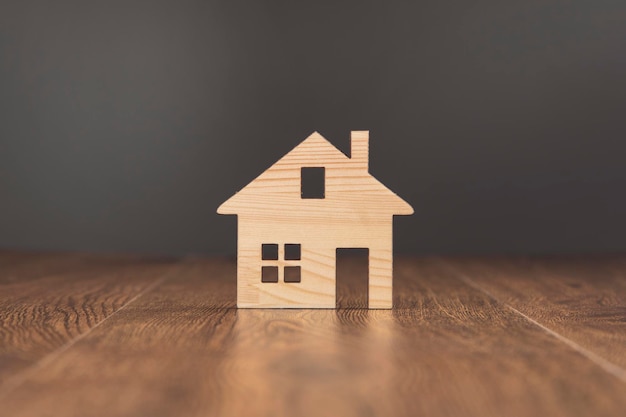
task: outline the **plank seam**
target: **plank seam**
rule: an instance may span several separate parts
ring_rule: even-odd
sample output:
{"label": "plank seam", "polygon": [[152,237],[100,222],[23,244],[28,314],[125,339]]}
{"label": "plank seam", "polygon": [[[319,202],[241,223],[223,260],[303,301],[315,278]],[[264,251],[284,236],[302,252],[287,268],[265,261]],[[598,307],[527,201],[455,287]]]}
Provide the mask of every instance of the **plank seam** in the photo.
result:
{"label": "plank seam", "polygon": [[456,278],[473,288],[483,293],[508,309],[517,314],[576,351],[600,367],[605,371],[624,382],[626,382],[626,369],[623,368],[613,363],[601,356],[591,351],[572,340],[551,329],[530,317],[509,304],[502,301],[488,290],[482,287],[468,276],[463,273],[456,268],[448,265],[440,261],[444,267],[454,273]]}
{"label": "plank seam", "polygon": [[168,271],[156,280],[147,286],[119,308],[87,330],[59,347],[14,376],[7,379],[1,388],[0,393],[0,400],[3,400],[7,395],[18,387],[23,383],[37,371],[49,364],[58,357],[88,335],[106,321],[146,294],[150,292],[163,283],[172,276],[172,271]]}

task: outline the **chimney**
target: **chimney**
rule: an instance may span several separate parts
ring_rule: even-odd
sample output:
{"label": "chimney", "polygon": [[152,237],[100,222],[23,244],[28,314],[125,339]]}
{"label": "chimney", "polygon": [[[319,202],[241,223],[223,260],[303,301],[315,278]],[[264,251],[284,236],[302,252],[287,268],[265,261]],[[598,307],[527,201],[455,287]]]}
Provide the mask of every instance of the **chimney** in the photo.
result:
{"label": "chimney", "polygon": [[369,147],[369,131],[351,131],[351,159],[353,162],[353,166],[357,166],[363,169],[368,173]]}

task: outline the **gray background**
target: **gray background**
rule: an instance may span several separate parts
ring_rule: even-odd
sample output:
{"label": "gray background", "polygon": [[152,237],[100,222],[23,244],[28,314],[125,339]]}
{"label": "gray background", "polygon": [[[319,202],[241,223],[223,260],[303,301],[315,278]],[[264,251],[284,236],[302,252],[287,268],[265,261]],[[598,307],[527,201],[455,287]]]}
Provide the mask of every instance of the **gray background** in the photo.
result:
{"label": "gray background", "polygon": [[316,129],[347,153],[351,128],[371,130],[371,173],[415,206],[416,215],[395,220],[395,245],[400,253],[598,252],[626,250],[626,5],[625,1],[465,1],[365,2],[191,1],[38,1],[1,2],[0,12],[0,247],[62,250],[123,251],[172,254],[234,253],[237,217],[215,215],[217,206]]}

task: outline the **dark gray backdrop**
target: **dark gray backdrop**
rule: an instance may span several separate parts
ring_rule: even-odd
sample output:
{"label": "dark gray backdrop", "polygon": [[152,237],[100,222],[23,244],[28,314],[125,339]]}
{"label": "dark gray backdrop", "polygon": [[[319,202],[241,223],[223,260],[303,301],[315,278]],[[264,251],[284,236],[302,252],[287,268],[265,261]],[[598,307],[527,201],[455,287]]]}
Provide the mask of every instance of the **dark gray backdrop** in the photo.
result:
{"label": "dark gray backdrop", "polygon": [[371,172],[416,207],[416,215],[395,219],[395,244],[399,252],[569,252],[626,250],[626,3],[622,1],[466,1],[360,2],[227,1],[38,1],[1,2],[0,12],[0,247],[66,250],[129,251],[156,253],[234,253],[237,218],[215,215],[217,206],[316,129],[347,153],[351,128],[371,130]]}

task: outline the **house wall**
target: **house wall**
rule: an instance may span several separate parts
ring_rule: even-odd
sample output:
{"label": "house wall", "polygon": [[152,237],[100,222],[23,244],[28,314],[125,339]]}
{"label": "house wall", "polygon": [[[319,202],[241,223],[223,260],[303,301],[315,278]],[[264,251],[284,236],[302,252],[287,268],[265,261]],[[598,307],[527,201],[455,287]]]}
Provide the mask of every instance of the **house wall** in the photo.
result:
{"label": "house wall", "polygon": [[[338,222],[320,218],[307,221],[282,215],[272,218],[259,219],[252,217],[240,216],[238,232],[238,307],[335,308],[336,284],[336,248],[370,248],[369,274],[369,308],[392,308],[392,216],[365,222],[357,220]],[[301,265],[301,283],[283,283],[282,268],[286,265]],[[263,265],[279,265],[279,283],[261,283],[261,269]],[[283,250],[285,243],[297,243],[301,245],[301,261],[284,261]],[[265,243],[279,244],[279,261],[262,261],[262,246]]]}

